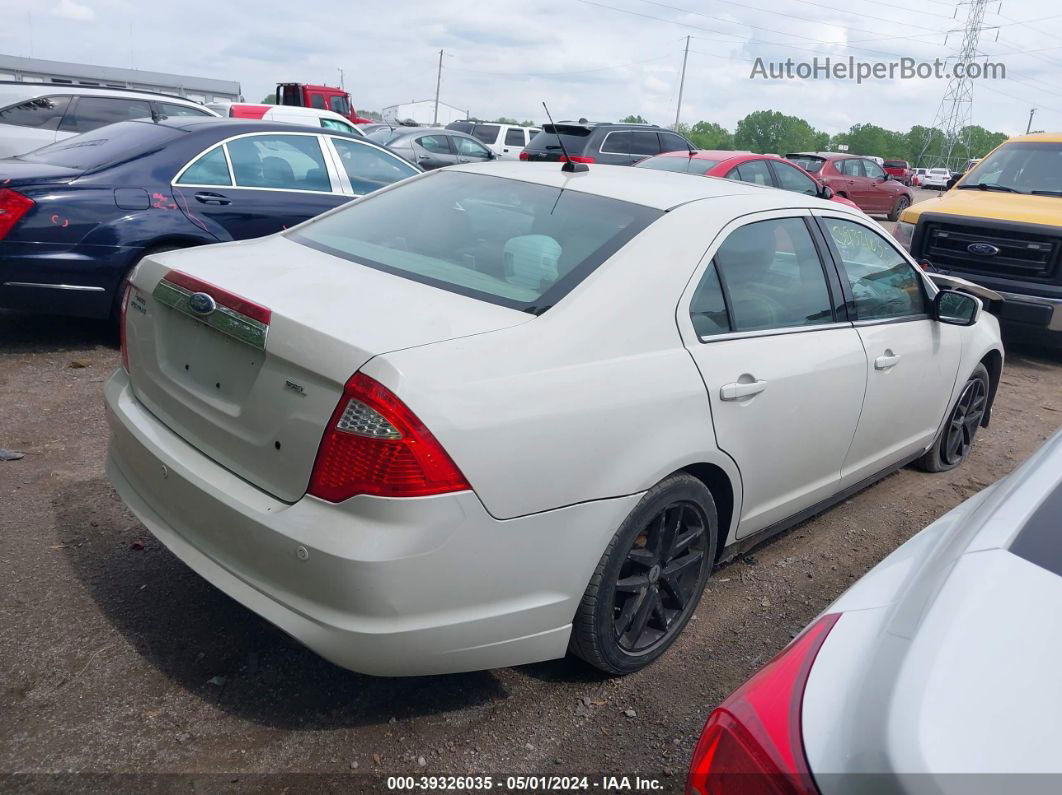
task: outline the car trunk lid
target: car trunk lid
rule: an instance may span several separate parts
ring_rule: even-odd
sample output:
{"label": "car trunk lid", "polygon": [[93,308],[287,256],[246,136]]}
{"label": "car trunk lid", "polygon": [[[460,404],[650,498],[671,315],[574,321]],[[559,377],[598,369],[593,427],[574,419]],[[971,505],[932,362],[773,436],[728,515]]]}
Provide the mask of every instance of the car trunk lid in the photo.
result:
{"label": "car trunk lid", "polygon": [[[531,315],[442,290],[340,259],[277,236],[260,240],[223,244],[209,250],[172,252],[143,259],[135,277],[126,317],[126,337],[133,389],[139,401],[174,432],[215,461],[283,501],[294,502],[305,493],[322,434],[349,377],[375,355],[513,326],[533,319]],[[211,297],[191,299],[200,292]]]}

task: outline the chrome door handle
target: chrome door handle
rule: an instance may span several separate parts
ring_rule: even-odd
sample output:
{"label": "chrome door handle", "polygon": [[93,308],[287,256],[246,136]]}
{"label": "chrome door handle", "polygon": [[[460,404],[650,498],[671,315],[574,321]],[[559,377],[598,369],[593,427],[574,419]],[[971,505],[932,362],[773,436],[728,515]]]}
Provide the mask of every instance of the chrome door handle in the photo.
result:
{"label": "chrome door handle", "polygon": [[753,396],[763,392],[766,388],[767,382],[763,380],[757,380],[755,381],[746,383],[738,382],[723,385],[720,390],[720,399],[724,401],[731,401]]}
{"label": "chrome door handle", "polygon": [[878,356],[875,360],[875,368],[879,370],[886,370],[896,365],[900,359],[900,355],[889,354]]}

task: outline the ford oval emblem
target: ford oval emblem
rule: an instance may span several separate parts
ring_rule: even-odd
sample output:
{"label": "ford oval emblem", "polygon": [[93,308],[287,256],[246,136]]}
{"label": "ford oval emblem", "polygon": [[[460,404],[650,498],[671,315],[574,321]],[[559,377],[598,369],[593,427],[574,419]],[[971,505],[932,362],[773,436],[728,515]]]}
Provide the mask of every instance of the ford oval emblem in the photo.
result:
{"label": "ford oval emblem", "polygon": [[968,245],[967,247],[967,251],[978,256],[994,256],[1000,253],[1000,249],[995,245],[985,242],[976,242]]}
{"label": "ford oval emblem", "polygon": [[207,316],[214,312],[217,308],[217,304],[214,298],[208,294],[203,292],[198,292],[191,295],[188,300],[188,307],[194,313],[201,316]]}

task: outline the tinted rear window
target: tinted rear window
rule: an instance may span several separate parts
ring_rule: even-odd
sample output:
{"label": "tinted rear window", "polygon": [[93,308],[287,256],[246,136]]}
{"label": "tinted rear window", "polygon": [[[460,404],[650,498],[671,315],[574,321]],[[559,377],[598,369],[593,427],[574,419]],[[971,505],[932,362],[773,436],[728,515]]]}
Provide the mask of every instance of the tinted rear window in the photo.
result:
{"label": "tinted rear window", "polygon": [[484,143],[492,144],[496,141],[500,129],[500,125],[476,124],[472,132],[473,136]]}
{"label": "tinted rear window", "polygon": [[533,150],[556,152],[561,152],[563,146],[570,153],[582,153],[589,142],[592,130],[587,127],[559,125],[555,127],[548,125],[532,139],[527,148]]}
{"label": "tinted rear window", "polygon": [[794,155],[787,155],[785,159],[789,160],[802,168],[809,173],[819,173],[825,160],[817,157]]}
{"label": "tinted rear window", "polygon": [[907,161],[897,160],[886,160],[883,165],[887,168],[907,168],[908,166]]}
{"label": "tinted rear window", "polygon": [[74,136],[36,150],[20,157],[23,161],[48,164],[83,170],[89,170],[132,158],[184,135],[184,131],[148,122],[121,122],[102,127],[87,133]]}
{"label": "tinted rear window", "polygon": [[440,171],[361,201],[312,222],[289,234],[293,240],[353,262],[460,294],[525,311],[540,312],[557,302],[596,268],[663,213],[658,210],[609,198],[487,175]]}
{"label": "tinted rear window", "polygon": [[721,161],[704,158],[676,157],[670,156],[661,156],[646,159],[637,163],[635,167],[700,175],[704,175]]}

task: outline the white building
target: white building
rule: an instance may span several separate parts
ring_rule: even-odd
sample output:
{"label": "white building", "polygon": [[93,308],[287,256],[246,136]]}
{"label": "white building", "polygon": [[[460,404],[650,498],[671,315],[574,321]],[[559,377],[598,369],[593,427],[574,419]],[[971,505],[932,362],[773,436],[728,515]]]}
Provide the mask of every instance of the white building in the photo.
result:
{"label": "white building", "polygon": [[411,119],[419,124],[429,125],[436,121],[439,126],[444,126],[452,122],[469,118],[469,110],[455,107],[442,102],[438,102],[437,120],[436,116],[436,106],[435,99],[397,104],[383,108],[382,115],[385,121],[393,123]]}

